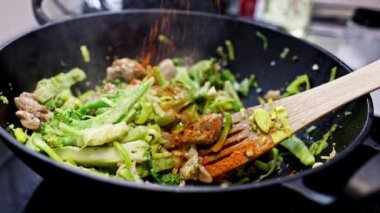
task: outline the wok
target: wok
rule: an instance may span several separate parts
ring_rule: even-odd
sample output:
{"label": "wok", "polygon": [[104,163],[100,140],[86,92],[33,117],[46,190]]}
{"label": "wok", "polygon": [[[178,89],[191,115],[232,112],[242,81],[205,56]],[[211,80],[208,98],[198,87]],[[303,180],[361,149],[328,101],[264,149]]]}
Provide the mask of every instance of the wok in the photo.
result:
{"label": "wok", "polygon": [[[154,63],[166,57],[179,57],[190,56],[195,59],[208,58],[215,55],[216,48],[229,38],[233,43],[236,51],[236,59],[230,68],[243,78],[255,74],[263,91],[282,88],[298,76],[307,73],[311,79],[313,87],[328,82],[331,67],[338,66],[338,77],[351,71],[349,67],[334,56],[319,47],[257,22],[235,19],[217,15],[193,12],[168,11],[164,10],[130,10],[125,12],[92,14],[73,19],[45,25],[16,38],[6,44],[0,50],[1,90],[11,101],[23,91],[32,91],[38,80],[75,67],[83,68],[92,82],[99,82],[105,75],[105,68],[111,64],[113,57],[139,57],[153,25],[168,17],[172,18],[169,27],[159,27],[160,33],[171,37],[176,48],[169,48],[155,42]],[[298,165],[292,165],[279,177],[262,181],[230,186],[226,188],[215,186],[199,186],[177,187],[130,183],[122,180],[107,178],[81,171],[56,162],[44,155],[28,149],[13,138],[5,129],[9,123],[20,124],[14,114],[16,110],[14,103],[0,106],[0,121],[2,126],[0,133],[3,142],[25,163],[44,178],[58,185],[63,181],[133,193],[142,196],[149,194],[164,194],[168,196],[190,196],[196,194],[200,196],[230,196],[234,194],[258,195],[262,196],[261,192],[284,187],[302,194],[308,198],[322,204],[331,204],[337,200],[337,195],[327,195],[310,188],[307,183],[308,178],[318,178],[323,171],[333,168],[334,164],[341,163],[359,146],[366,144],[376,149],[376,144],[367,137],[372,119],[373,110],[370,96],[365,96],[345,106],[336,112],[324,117],[315,123],[318,128],[313,138],[320,138],[335,122],[343,127],[334,134],[333,140],[339,153],[334,159],[315,169],[306,169]],[[362,192],[354,183],[348,186],[356,196],[380,191],[379,181],[370,180],[364,176],[353,177],[373,190]],[[91,53],[91,63],[84,63],[79,50],[80,45],[86,45]],[[380,162],[378,155],[366,165],[364,173],[379,170],[375,164]],[[264,51],[262,41],[255,36],[258,30],[268,38],[269,44],[268,49]],[[250,96],[244,101],[248,107],[257,104],[257,93],[251,92]],[[280,54],[285,47],[291,49],[288,59],[281,59]],[[353,111],[351,116],[341,116],[345,110]],[[319,71],[312,71],[313,64],[318,64]],[[285,175],[294,171],[300,171],[294,175]],[[291,60],[292,56],[297,56],[299,60]],[[301,131],[300,137],[305,138]]]}

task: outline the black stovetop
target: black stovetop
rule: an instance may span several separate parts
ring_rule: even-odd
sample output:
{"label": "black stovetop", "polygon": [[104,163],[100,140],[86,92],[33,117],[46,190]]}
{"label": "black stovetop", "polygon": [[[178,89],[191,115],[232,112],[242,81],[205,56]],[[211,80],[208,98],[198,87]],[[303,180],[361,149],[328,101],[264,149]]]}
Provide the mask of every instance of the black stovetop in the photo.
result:
{"label": "black stovetop", "polygon": [[[44,180],[13,155],[1,142],[0,144],[0,212],[41,212],[70,211],[79,207],[85,208],[87,212],[101,208],[106,208],[111,207],[116,208],[120,204],[124,205],[133,201],[133,195],[129,194],[124,195],[115,199],[108,194],[98,194],[96,189],[83,188],[76,186],[65,185],[64,181],[59,184],[54,184]],[[326,211],[333,210],[334,212],[344,210],[348,210],[348,212],[380,212],[380,196],[355,203],[345,203],[330,207],[323,207],[310,202],[299,195],[290,191],[287,195],[281,197],[281,205],[277,205],[267,206],[267,208],[285,211]],[[346,180],[351,172],[347,165],[354,169],[358,162],[363,161],[376,153],[374,150],[360,146],[352,155],[345,160],[344,164],[338,164],[322,175],[328,175],[329,184],[319,183],[315,184],[320,188],[334,189],[333,192],[338,193],[342,190]],[[373,138],[380,139],[380,118],[376,118],[373,130],[371,134]],[[176,203],[172,204],[168,201],[164,201],[165,197],[156,197],[155,201],[163,199],[162,207],[156,207],[160,209],[170,208],[165,206],[177,205]],[[197,208],[197,204],[192,204],[191,201],[184,201],[184,206]],[[212,204],[216,201],[209,200],[199,205]],[[126,206],[125,211],[132,210]],[[147,201],[147,205],[154,202]],[[236,198],[231,198],[231,200],[236,200]],[[253,209],[256,204],[252,204]],[[150,206],[154,209],[156,206]],[[269,201],[273,203],[277,201]],[[241,199],[247,199],[246,197]]]}

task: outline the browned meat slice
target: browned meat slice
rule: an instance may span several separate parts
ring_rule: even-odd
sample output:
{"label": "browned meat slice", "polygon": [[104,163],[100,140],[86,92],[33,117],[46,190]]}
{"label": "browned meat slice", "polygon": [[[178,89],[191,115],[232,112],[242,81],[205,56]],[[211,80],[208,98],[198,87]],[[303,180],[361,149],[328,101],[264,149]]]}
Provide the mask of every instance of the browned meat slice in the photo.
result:
{"label": "browned meat slice", "polygon": [[163,76],[165,80],[169,80],[173,79],[176,75],[177,74],[177,70],[172,60],[170,59],[166,59],[162,61],[161,61],[159,65],[159,69]]}
{"label": "browned meat slice", "polygon": [[52,115],[50,111],[46,109],[46,107],[38,103],[35,97],[32,93],[28,93],[24,92],[20,96],[15,98],[15,102],[16,106],[19,110],[16,113],[16,117],[17,115],[20,119],[21,123],[25,128],[33,130],[37,130],[40,129],[43,124],[48,120],[49,120]]}
{"label": "browned meat slice", "polygon": [[135,61],[128,58],[121,58],[123,59],[118,59],[113,62],[112,66],[108,67],[107,70],[107,79],[108,81],[112,81],[117,79],[121,79],[127,81],[125,82],[129,82],[135,79],[142,79],[147,75],[146,71],[142,65]]}
{"label": "browned meat slice", "polygon": [[210,145],[214,143],[218,138],[220,135],[223,123],[223,119],[221,114],[209,114],[211,115],[206,115],[204,116],[198,121],[194,123],[189,124],[184,130],[181,136],[181,141],[188,143],[206,145]]}

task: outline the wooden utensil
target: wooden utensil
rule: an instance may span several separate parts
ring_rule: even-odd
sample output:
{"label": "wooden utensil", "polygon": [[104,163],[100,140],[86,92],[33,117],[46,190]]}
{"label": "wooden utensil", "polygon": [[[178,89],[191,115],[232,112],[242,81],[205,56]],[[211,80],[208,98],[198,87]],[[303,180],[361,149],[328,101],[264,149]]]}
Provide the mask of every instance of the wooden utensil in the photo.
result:
{"label": "wooden utensil", "polygon": [[[295,132],[299,130],[330,112],[349,102],[373,91],[380,88],[380,60],[370,64],[342,77],[309,90],[274,102],[275,106],[284,106],[288,114],[288,119],[291,129]],[[225,142],[222,150],[217,153],[209,154],[202,156],[201,162],[212,177],[217,177],[261,156],[274,147],[276,144],[271,141],[261,144],[258,141],[258,136],[251,130],[248,118],[253,112],[254,107],[246,109],[247,116],[242,117],[240,112],[233,115],[233,126]]]}

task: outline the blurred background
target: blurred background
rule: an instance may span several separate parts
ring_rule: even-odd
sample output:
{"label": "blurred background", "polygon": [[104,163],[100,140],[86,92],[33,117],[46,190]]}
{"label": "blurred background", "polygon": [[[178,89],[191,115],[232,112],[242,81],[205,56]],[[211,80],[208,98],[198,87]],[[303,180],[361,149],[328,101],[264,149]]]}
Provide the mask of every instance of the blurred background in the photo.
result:
{"label": "blurred background", "polygon": [[[362,0],[358,1],[350,0],[45,0],[42,5],[42,9],[51,20],[60,20],[74,17],[82,14],[103,11],[117,11],[125,9],[142,8],[163,8],[200,11],[216,13],[258,20],[281,28],[295,36],[303,38],[319,45],[336,55],[354,69],[380,58],[380,0]],[[3,43],[19,34],[39,25],[33,15],[31,1],[23,0],[13,0],[11,1],[0,1],[1,18],[0,23],[0,43]],[[380,92],[373,93],[375,105],[375,114],[380,117]]]}

